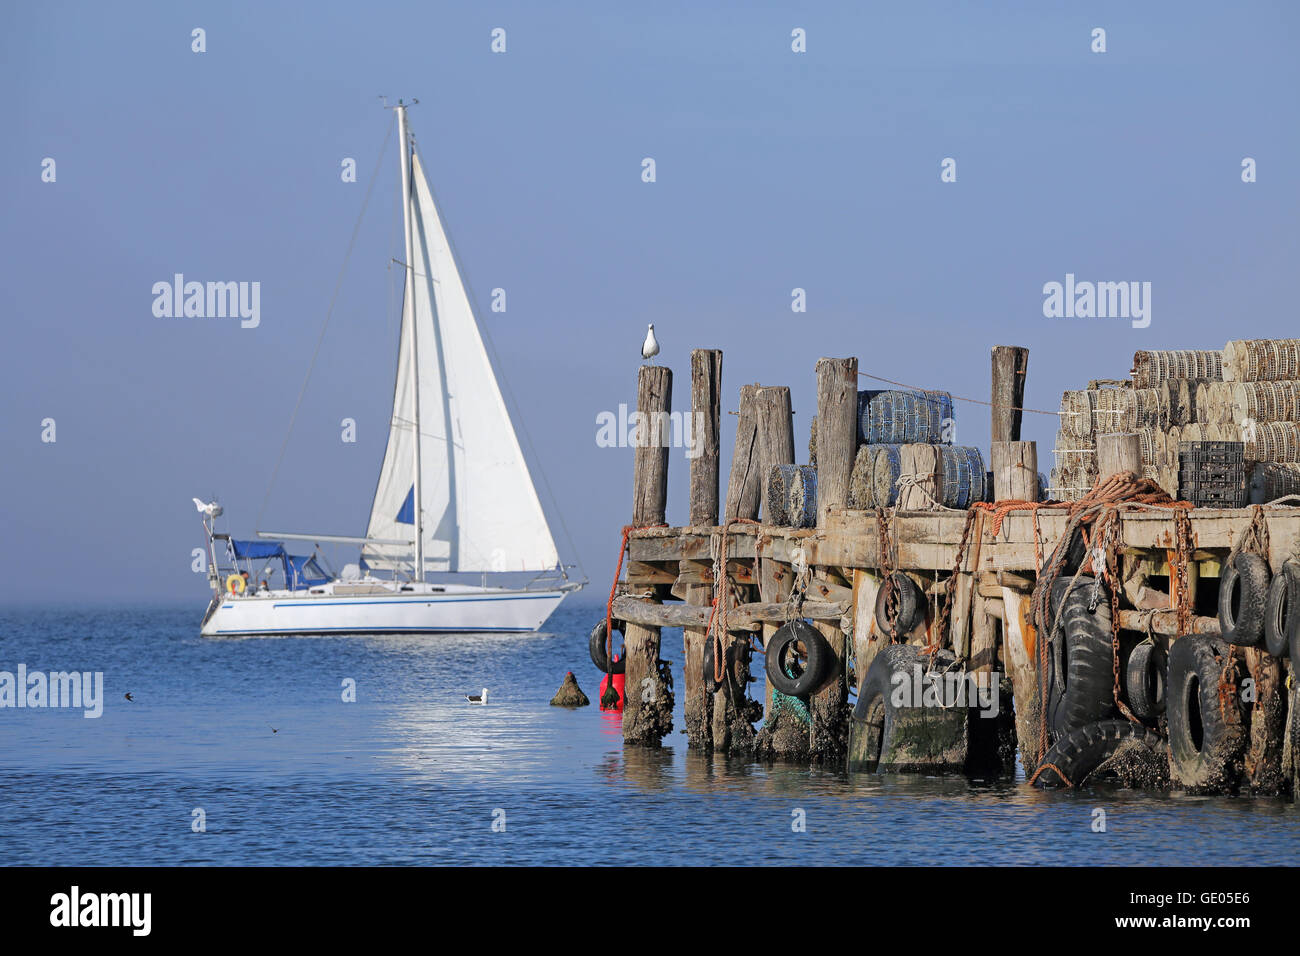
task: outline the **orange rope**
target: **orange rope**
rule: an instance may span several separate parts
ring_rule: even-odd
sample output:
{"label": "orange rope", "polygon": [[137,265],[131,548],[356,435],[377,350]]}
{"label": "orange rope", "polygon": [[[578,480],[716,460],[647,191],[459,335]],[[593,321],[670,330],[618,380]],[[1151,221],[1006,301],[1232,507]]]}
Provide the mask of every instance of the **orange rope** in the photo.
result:
{"label": "orange rope", "polygon": [[664,522],[655,524],[638,526],[627,525],[622,528],[622,537],[615,574],[612,582],[606,609],[606,643],[607,661],[612,668],[612,607],[616,594],[618,584],[629,539],[632,532],[667,526]]}

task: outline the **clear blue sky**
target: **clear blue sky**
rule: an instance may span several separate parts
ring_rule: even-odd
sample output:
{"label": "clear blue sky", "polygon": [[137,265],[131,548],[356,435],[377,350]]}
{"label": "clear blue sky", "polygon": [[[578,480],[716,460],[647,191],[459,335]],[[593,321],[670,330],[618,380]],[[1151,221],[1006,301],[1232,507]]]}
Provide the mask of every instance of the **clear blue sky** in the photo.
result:
{"label": "clear blue sky", "polygon": [[[631,450],[596,447],[596,414],[634,401],[638,348],[647,322],[654,322],[676,381],[675,406],[687,404],[690,348],[723,348],[725,409],[743,382],[791,385],[801,450],[815,403],[813,365],[820,355],[857,355],[863,371],[985,398],[993,343],[1029,345],[1028,405],[1055,409],[1062,389],[1126,373],[1135,348],[1220,347],[1231,337],[1297,336],[1295,281],[1300,213],[1297,35],[1300,7],[1287,3],[654,3],[5,4],[0,11],[2,261],[0,601],[105,598],[205,603],[205,581],[190,571],[190,549],[202,542],[191,496],[220,496],[235,531],[252,533],[388,121],[377,94],[420,98],[411,120],[498,358],[596,593],[606,589],[630,503]],[[398,172],[391,145],[263,525],[362,534],[385,440],[397,341],[388,280]],[[262,325],[247,331],[231,320],[154,318],[151,287],[179,271],[194,279],[260,281]],[[1042,286],[1069,273],[1082,279],[1151,281],[1153,323],[1044,319]],[[988,447],[988,409],[958,403],[958,441]],[[673,452],[669,520],[685,519],[687,459]],[[1025,422],[1046,471],[1056,421],[1031,415]],[[356,158],[360,183],[340,182],[342,158]],[[488,310],[491,288],[507,289],[508,312]],[[791,314],[792,288],[807,289],[808,313]],[[957,159],[957,183],[939,182],[942,158]],[[358,421],[356,444],[338,440],[343,417]],[[489,52],[492,28],[507,30],[506,54]],[[1240,162],[1255,157],[1259,182],[1241,183]],[[1089,51],[1093,27],[1107,30],[1107,53]],[[807,54],[790,52],[793,28],[807,30]],[[656,159],[658,182],[641,182],[641,159]],[[735,418],[724,415],[724,480]],[[207,53],[190,52],[193,28],[206,30]],[[57,443],[40,442],[45,417],[57,420]],[[56,159],[57,182],[41,182],[43,158]]]}

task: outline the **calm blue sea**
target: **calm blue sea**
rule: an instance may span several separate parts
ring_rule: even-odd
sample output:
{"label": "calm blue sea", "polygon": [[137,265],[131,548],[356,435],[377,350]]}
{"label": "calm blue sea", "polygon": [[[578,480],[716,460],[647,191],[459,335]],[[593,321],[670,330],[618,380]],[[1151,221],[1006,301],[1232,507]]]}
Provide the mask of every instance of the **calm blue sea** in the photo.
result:
{"label": "calm blue sea", "polygon": [[[7,864],[812,864],[1289,864],[1300,860],[1300,812],[1283,801],[1153,795],[1116,789],[1040,794],[1019,780],[883,777],[711,758],[688,750],[678,731],[661,751],[623,750],[618,720],[589,707],[571,712],[547,705],[569,668],[594,702],[599,676],[587,658],[586,635],[600,608],[564,606],[544,634],[507,636],[349,637],[202,640],[197,631],[203,608],[0,610],[0,670],[103,671],[105,704],[102,718],[85,720],[80,711],[0,709],[0,862]],[[680,632],[664,632],[669,647],[680,687]],[[463,695],[489,687],[490,706],[470,707]],[[1106,810],[1107,832],[1092,832],[1093,809]],[[356,681],[357,702],[342,702],[342,681]],[[193,832],[194,810],[201,808],[207,831]]]}

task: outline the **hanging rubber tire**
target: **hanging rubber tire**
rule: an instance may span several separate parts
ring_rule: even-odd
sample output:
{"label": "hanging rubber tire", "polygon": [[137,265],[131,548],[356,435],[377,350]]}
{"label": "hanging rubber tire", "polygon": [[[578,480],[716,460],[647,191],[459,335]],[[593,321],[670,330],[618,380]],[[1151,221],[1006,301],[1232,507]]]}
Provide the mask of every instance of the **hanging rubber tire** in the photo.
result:
{"label": "hanging rubber tire", "polygon": [[769,680],[775,689],[788,696],[805,696],[818,688],[828,676],[832,657],[832,652],[826,640],[812,625],[801,619],[784,624],[769,640],[765,652],[765,668]]}
{"label": "hanging rubber tire", "polygon": [[1218,614],[1220,625],[1220,635],[1225,643],[1243,646],[1256,646],[1263,640],[1266,602],[1269,586],[1269,568],[1264,559],[1256,554],[1239,553],[1224,565],[1221,576],[1218,600]]}
{"label": "hanging rubber tire", "polygon": [[1129,706],[1135,716],[1146,722],[1153,722],[1166,710],[1167,659],[1161,648],[1153,640],[1145,640],[1135,647],[1129,657],[1125,677],[1125,683]]}
{"label": "hanging rubber tire", "polygon": [[[608,665],[606,647],[606,623],[603,619],[592,629],[589,639],[589,651],[591,659],[596,668],[603,673],[624,674],[625,662],[621,656],[613,661],[612,666]],[[624,622],[614,619],[612,623],[614,628],[621,636],[624,632]]]}
{"label": "hanging rubber tire", "polygon": [[[897,614],[896,634],[900,637],[905,637],[924,621],[927,604],[924,594],[919,585],[908,575],[896,570],[891,576],[895,585]],[[896,631],[890,625],[888,613],[887,589],[883,582],[878,591],[875,609],[875,618],[878,629],[885,635],[892,635]]]}
{"label": "hanging rubber tire", "polygon": [[1264,641],[1268,654],[1280,659],[1290,656],[1291,634],[1300,624],[1300,567],[1294,561],[1287,561],[1283,565],[1280,573],[1274,576],[1268,588],[1265,610]]}
{"label": "hanging rubber tire", "polygon": [[[930,657],[918,645],[886,645],[876,655],[865,677],[851,719],[849,761],[850,770],[870,772],[930,772],[962,769],[966,761],[968,709],[964,707],[927,706],[923,700],[900,700],[899,690],[914,687],[913,669],[919,667],[924,671],[930,667]],[[941,651],[935,656],[934,668],[941,672],[952,666],[955,660],[951,652]]]}
{"label": "hanging rubber tire", "polygon": [[1094,580],[1091,576],[1081,576],[1077,578],[1059,577],[1052,587],[1053,616],[1061,621],[1054,637],[1049,642],[1050,671],[1048,693],[1049,728],[1058,735],[1112,716],[1114,712],[1114,683],[1111,610],[1108,587],[1102,585],[1101,598],[1095,610],[1089,610]]}
{"label": "hanging rubber tire", "polygon": [[1055,741],[1045,754],[1041,771],[1034,780],[1035,786],[1042,788],[1077,787],[1083,784],[1097,769],[1126,743],[1131,742],[1148,751],[1153,760],[1163,759],[1166,749],[1165,741],[1155,732],[1127,720],[1109,719],[1077,727]]}
{"label": "hanging rubber tire", "polygon": [[1178,637],[1173,641],[1169,655],[1168,720],[1171,777],[1175,785],[1191,791],[1214,792],[1229,789],[1236,781],[1247,738],[1239,693],[1220,696],[1219,684],[1229,642],[1214,635],[1197,634]]}

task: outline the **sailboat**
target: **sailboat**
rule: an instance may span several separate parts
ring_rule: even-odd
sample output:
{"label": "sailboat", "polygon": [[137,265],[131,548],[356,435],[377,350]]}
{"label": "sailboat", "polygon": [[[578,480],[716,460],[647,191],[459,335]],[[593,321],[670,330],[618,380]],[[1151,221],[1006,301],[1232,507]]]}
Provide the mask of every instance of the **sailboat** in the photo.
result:
{"label": "sailboat", "polygon": [[[480,631],[531,631],[540,628],[567,595],[585,584],[568,578],[519,444],[441,216],[410,135],[405,104],[396,105],[400,145],[405,254],[401,331],[390,431],[364,537],[258,532],[255,539],[241,540],[216,530],[222,506],[193,499],[203,517],[213,597],[200,627],[204,636],[340,633],[426,633]],[[336,575],[326,568],[320,544],[360,545],[360,558]],[[429,573],[475,574],[479,583],[428,580]],[[291,554],[286,542],[313,542],[310,555]],[[488,584],[491,577],[511,579],[509,585]]]}

